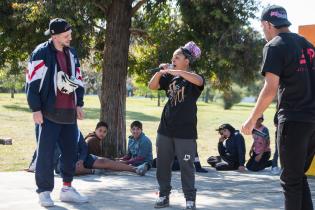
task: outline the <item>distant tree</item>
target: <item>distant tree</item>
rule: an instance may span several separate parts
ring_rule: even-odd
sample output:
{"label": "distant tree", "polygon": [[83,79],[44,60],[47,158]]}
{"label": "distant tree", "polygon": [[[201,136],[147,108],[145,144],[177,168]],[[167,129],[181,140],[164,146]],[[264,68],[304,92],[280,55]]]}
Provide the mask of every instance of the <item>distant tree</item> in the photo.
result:
{"label": "distant tree", "polygon": [[243,98],[244,90],[237,85],[235,84],[233,84],[231,88],[227,90],[221,92],[221,96],[223,103],[223,108],[226,110],[231,109],[233,106],[234,105],[242,101],[240,100]]}
{"label": "distant tree", "polygon": [[14,98],[14,96],[17,91],[21,91],[25,85],[25,73],[23,74],[19,73],[26,69],[24,65],[17,62],[12,62],[11,64],[7,64],[2,67],[0,73],[0,87],[1,87],[10,91],[11,95],[11,98]]}
{"label": "distant tree", "polygon": [[183,0],[178,2],[184,25],[183,30],[187,39],[195,40],[201,47],[203,51],[202,58],[197,64],[199,71],[205,75],[209,76],[213,86],[227,91],[233,82],[241,85],[246,85],[255,80],[256,76],[255,72],[259,69],[262,44],[263,43],[260,34],[250,27],[249,19],[254,17],[259,5],[259,0],[211,0],[207,1],[201,0]]}

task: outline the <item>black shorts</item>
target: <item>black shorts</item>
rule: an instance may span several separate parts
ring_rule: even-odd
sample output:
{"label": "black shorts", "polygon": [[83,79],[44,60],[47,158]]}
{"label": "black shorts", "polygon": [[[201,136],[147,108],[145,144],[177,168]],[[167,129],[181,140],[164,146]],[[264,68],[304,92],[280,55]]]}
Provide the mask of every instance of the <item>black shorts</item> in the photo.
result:
{"label": "black shorts", "polygon": [[94,168],[93,167],[94,162],[98,159],[98,157],[94,155],[90,154],[89,153],[83,163],[84,167],[90,169]]}

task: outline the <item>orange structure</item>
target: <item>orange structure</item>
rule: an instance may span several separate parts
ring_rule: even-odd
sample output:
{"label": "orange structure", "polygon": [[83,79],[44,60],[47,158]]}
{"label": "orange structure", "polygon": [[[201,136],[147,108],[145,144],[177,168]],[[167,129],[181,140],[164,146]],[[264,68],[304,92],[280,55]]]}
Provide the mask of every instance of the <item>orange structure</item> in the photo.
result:
{"label": "orange structure", "polygon": [[[315,46],[315,24],[313,25],[307,25],[299,26],[299,34],[303,36]],[[311,165],[309,170],[307,171],[307,175],[310,175],[315,176],[315,158],[314,158]]]}
{"label": "orange structure", "polygon": [[300,34],[310,41],[315,47],[315,24],[313,25],[307,25],[299,26],[299,34]]}

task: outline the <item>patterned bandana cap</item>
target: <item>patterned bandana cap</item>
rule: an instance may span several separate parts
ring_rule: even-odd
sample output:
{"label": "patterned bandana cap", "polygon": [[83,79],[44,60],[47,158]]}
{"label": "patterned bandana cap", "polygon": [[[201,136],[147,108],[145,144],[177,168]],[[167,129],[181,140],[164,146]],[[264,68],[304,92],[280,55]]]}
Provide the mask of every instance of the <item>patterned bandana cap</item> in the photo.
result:
{"label": "patterned bandana cap", "polygon": [[182,47],[183,52],[188,58],[191,62],[193,62],[199,58],[200,58],[201,52],[200,48],[192,41],[191,41],[187,43],[186,43],[184,47]]}

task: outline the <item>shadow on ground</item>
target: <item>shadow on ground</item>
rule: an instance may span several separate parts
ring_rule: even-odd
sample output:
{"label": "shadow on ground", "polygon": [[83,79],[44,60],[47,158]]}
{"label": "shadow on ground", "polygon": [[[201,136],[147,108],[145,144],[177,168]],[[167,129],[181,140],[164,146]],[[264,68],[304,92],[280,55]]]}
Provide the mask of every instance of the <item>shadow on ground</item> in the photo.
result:
{"label": "shadow on ground", "polygon": [[3,105],[4,108],[11,110],[18,111],[27,112],[31,112],[31,111],[28,107],[24,107],[19,105]]}
{"label": "shadow on ground", "polygon": [[[283,197],[278,176],[272,176],[268,170],[258,173],[246,172],[248,173],[228,172],[219,172],[208,168],[209,173],[196,173],[197,205],[199,210],[276,210],[283,209]],[[76,177],[73,183],[77,190],[89,198],[89,203],[78,205],[60,202],[58,198],[62,181],[59,176],[55,176],[55,188],[52,194],[56,206],[48,209],[55,210],[73,209],[88,210],[154,210],[153,206],[157,195],[158,187],[155,176],[155,169],[151,169],[143,178],[130,173],[118,172],[106,172],[101,175],[92,175]],[[35,185],[34,174],[23,172],[0,172],[0,209],[42,209],[37,202],[38,198],[35,192]],[[173,172],[172,181],[173,188],[170,197],[171,207],[165,209],[183,209],[185,202],[181,187],[180,176],[180,172]],[[315,179],[309,179],[310,187],[314,195],[315,188]]]}
{"label": "shadow on ground", "polygon": [[[198,209],[210,210],[222,210],[233,209],[237,210],[266,209],[283,209],[283,199],[278,179],[278,177],[269,175],[268,172],[264,173],[247,173],[241,174],[237,172],[217,172],[211,169],[207,174],[197,173],[196,177],[197,199]],[[157,187],[155,176],[155,169],[143,177],[139,177],[123,173],[112,173],[100,177],[108,179],[106,186],[97,186],[85,194],[91,199],[89,204],[81,206],[76,205],[75,209],[103,209],[120,210],[143,209],[148,210],[153,209],[154,202],[156,197]],[[179,172],[173,172],[172,184],[173,188],[171,196],[171,209],[183,209],[184,201],[181,185]],[[77,178],[90,183],[91,176]],[[115,205],[108,206],[112,203],[113,196],[115,199]],[[115,182],[110,183],[112,178]],[[100,197],[102,200],[100,203]]]}

